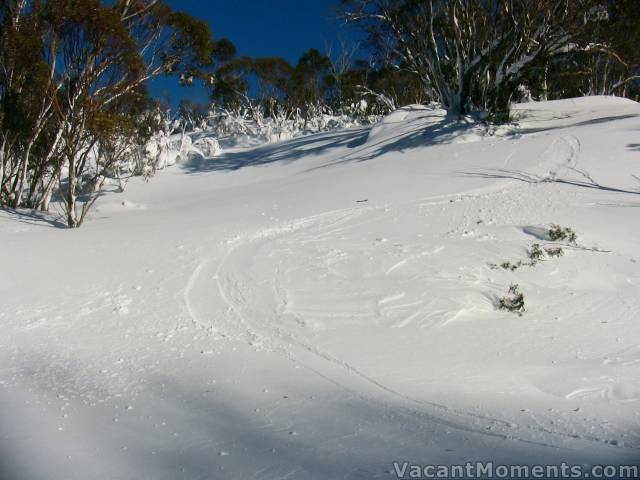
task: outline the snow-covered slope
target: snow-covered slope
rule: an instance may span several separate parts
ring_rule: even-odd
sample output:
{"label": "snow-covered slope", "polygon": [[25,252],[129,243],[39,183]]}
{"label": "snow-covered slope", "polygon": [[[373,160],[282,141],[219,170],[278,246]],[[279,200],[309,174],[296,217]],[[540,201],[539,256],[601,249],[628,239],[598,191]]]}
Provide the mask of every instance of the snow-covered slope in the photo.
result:
{"label": "snow-covered slope", "polygon": [[[91,220],[78,232],[55,228],[55,222],[15,212],[0,212],[0,248],[3,268],[0,283],[0,479],[275,479],[392,478],[392,460],[452,465],[471,460],[522,463],[624,464],[638,461],[640,445],[640,223],[640,105],[629,101],[599,97],[518,106],[519,128],[489,133],[483,127],[451,119],[435,109],[412,107],[397,111],[377,126],[305,137],[261,148],[228,152],[214,159],[194,159],[129,188],[125,194],[102,197]],[[551,223],[574,229],[578,244],[563,246],[564,256],[512,271],[494,265],[525,260],[534,242],[550,249],[558,245],[547,237]],[[525,294],[527,312],[520,316],[495,308],[512,283]]]}

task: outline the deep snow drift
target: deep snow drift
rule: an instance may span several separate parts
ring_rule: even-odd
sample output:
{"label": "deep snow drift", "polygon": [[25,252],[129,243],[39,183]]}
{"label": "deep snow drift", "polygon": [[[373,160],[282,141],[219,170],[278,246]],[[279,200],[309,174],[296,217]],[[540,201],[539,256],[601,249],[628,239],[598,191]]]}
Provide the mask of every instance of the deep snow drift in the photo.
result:
{"label": "deep snow drift", "polygon": [[[484,127],[451,120],[437,110],[414,107],[395,112],[377,126],[316,135],[255,149],[231,151],[213,159],[198,157],[130,187],[125,194],[103,196],[87,224],[78,232],[57,228],[53,219],[0,211],[0,247],[3,259],[0,296],[0,479],[277,479],[390,478],[394,459],[443,465],[483,459],[506,463],[633,464],[640,456],[640,178],[640,105],[626,100],[599,97],[518,106],[518,128],[487,132]],[[534,242],[545,248],[558,247],[547,235],[551,223],[576,230],[577,244],[561,246],[565,255],[511,271],[498,265],[525,259]],[[512,283],[525,294],[527,311],[521,316],[495,308]]]}

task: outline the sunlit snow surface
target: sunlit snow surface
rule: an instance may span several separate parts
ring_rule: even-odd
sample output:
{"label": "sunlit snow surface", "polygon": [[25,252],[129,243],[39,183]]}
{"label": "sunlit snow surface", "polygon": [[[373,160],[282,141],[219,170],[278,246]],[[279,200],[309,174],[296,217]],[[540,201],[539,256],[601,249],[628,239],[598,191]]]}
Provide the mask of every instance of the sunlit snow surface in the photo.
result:
{"label": "sunlit snow surface", "polygon": [[[104,195],[82,230],[69,231],[56,227],[55,216],[33,216],[28,212],[1,212],[0,339],[0,479],[277,479],[392,478],[392,460],[454,465],[470,460],[522,463],[624,464],[637,462],[640,452],[640,105],[621,99],[596,97],[517,106],[517,125],[494,130],[421,106],[397,111],[372,128],[315,135],[259,148],[229,151],[210,159],[197,157],[129,187],[126,193]],[[563,248],[566,255],[512,271],[490,265],[525,260],[532,243],[551,244],[546,233],[551,223],[573,228],[579,244]],[[528,311],[522,316],[496,310],[497,300],[516,282],[525,295]]]}

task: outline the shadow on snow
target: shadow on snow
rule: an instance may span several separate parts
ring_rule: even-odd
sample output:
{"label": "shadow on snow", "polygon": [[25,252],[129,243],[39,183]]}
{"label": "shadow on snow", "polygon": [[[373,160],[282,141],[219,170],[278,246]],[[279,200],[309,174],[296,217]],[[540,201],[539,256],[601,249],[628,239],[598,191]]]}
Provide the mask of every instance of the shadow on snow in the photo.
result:
{"label": "shadow on snow", "polygon": [[54,217],[52,214],[35,210],[18,209],[8,208],[2,208],[0,211],[5,212],[10,220],[20,223],[43,227],[47,226],[66,230],[67,226],[63,221],[61,216]]}
{"label": "shadow on snow", "polygon": [[466,172],[458,172],[462,175],[477,178],[496,179],[515,180],[531,184],[546,183],[554,183],[580,187],[599,190],[616,193],[632,194],[639,195],[640,190],[630,190],[614,187],[606,186],[595,182],[591,182],[558,178],[550,178],[515,170],[495,169],[491,169],[486,171]]}
{"label": "shadow on snow", "polygon": [[[214,172],[235,171],[246,167],[261,166],[279,162],[287,165],[304,157],[323,155],[329,157],[320,165],[309,169],[315,170],[347,163],[361,162],[377,158],[386,154],[402,152],[422,147],[450,144],[462,136],[468,134],[483,135],[485,131],[482,123],[449,116],[443,117],[427,110],[425,115],[420,115],[401,123],[402,131],[398,133],[390,132],[379,139],[369,137],[371,128],[367,127],[309,135],[248,150],[227,152],[218,157],[208,158],[196,155],[181,166],[190,174]],[[632,118],[640,116],[635,114],[609,116],[557,126],[518,128],[511,135],[518,136],[590,125],[595,125]],[[605,187],[574,182],[576,185],[594,188],[608,189]],[[627,146],[632,149],[640,149],[640,143]],[[339,155],[332,156],[332,151]]]}

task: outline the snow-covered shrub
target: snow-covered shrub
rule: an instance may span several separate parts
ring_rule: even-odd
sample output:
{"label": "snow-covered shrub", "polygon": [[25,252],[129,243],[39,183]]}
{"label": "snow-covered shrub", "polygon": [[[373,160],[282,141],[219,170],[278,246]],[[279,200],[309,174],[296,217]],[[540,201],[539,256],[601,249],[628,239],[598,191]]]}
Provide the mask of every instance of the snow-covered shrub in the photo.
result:
{"label": "snow-covered shrub", "polygon": [[539,244],[534,243],[528,253],[528,256],[531,261],[532,266],[545,259],[545,252]]}
{"label": "snow-covered shrub", "polygon": [[222,151],[221,147],[217,139],[213,137],[203,137],[193,142],[193,147],[201,153],[203,157],[210,158],[218,156]]}
{"label": "snow-covered shrub", "polygon": [[206,135],[216,139],[221,148],[271,143],[287,140],[303,135],[348,128],[374,123],[380,118],[375,116],[361,115],[366,107],[366,102],[350,105],[344,112],[335,112],[327,106],[322,104],[308,104],[304,112],[300,109],[287,110],[282,108],[268,116],[261,105],[247,101],[244,106],[233,109],[226,109],[213,106],[209,114],[205,126],[198,132],[201,136]]}
{"label": "snow-covered shrub", "polygon": [[577,235],[573,229],[566,227],[562,227],[559,225],[553,224],[549,231],[549,238],[553,241],[566,241],[570,243],[575,244],[577,240]]}
{"label": "snow-covered shrub", "polygon": [[498,304],[498,308],[501,310],[510,311],[508,312],[516,313],[521,316],[525,311],[525,301],[524,294],[520,290],[519,284],[512,284],[509,288],[507,295],[499,299]]}
{"label": "snow-covered shrub", "polygon": [[188,159],[193,149],[193,142],[191,136],[186,130],[186,122],[180,118],[171,118],[170,112],[167,112],[159,122],[160,126],[140,149],[135,154],[133,159],[135,163],[132,173],[134,175],[141,175],[147,178],[156,172],[167,167]]}
{"label": "snow-covered shrub", "polygon": [[[528,251],[528,261],[520,260],[516,262],[509,261],[505,261],[499,264],[491,263],[488,264],[489,268],[496,270],[500,268],[513,272],[522,267],[534,267],[544,260],[547,256],[553,258],[558,258],[564,256],[564,250],[560,247],[547,247],[543,248],[540,244],[534,243]],[[564,231],[565,229],[558,228],[555,234],[550,236],[557,240],[558,239],[569,239],[573,238],[572,243],[575,243],[575,233],[572,234]]]}
{"label": "snow-covered shrub", "polygon": [[[232,110],[211,107],[206,119],[195,128],[193,121],[174,116],[169,112],[152,111],[144,118],[139,119],[140,124],[149,125],[146,134],[113,136],[96,143],[88,157],[89,165],[94,165],[90,172],[78,180],[87,184],[81,191],[91,190],[93,185],[115,184],[120,191],[125,191],[129,178],[141,176],[147,180],[159,170],[188,160],[192,157],[213,158],[220,155],[225,147],[251,146],[281,141],[307,134],[356,126],[376,119],[360,119],[344,113],[336,114],[324,105],[310,105],[305,113],[298,109],[290,111],[281,109],[267,116],[261,106],[248,101],[245,105]],[[366,105],[354,105],[351,111],[354,115]]]}
{"label": "snow-covered shrub", "polygon": [[518,263],[513,263],[509,261],[505,261],[499,265],[495,264],[489,264],[490,268],[495,269],[499,267],[505,270],[514,271],[524,265],[525,264],[521,261],[517,262]]}
{"label": "snow-covered shrub", "polygon": [[563,256],[564,254],[564,250],[560,247],[555,247],[557,248],[551,247],[547,247],[549,248],[545,248],[545,252],[546,252],[548,256],[557,258]]}

